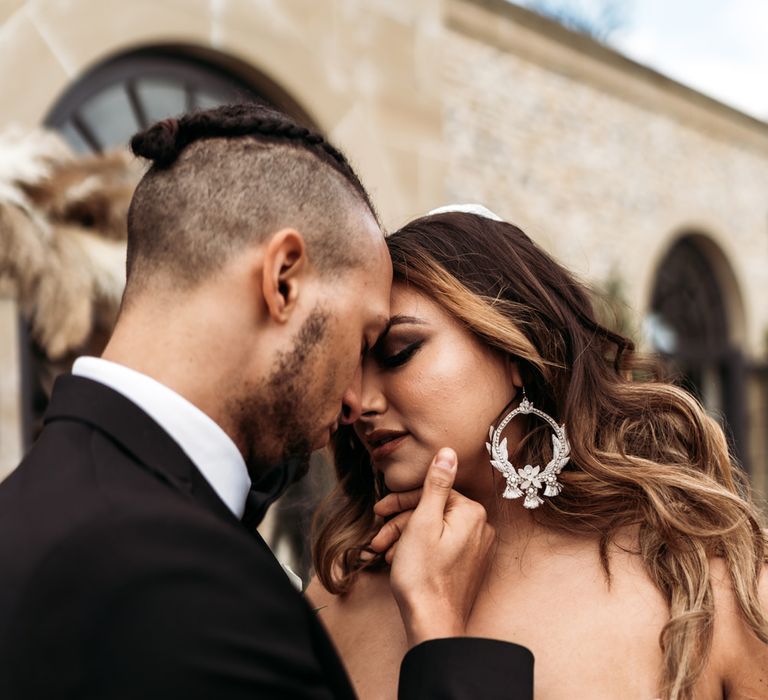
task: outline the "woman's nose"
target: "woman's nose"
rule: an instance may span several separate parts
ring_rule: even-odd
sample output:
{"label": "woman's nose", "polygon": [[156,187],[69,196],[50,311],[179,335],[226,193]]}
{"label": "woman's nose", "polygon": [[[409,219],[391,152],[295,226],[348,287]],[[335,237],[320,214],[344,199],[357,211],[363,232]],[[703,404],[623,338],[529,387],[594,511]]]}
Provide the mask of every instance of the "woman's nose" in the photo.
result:
{"label": "woman's nose", "polygon": [[384,413],[387,409],[387,402],[385,394],[377,377],[374,372],[364,372],[361,384],[361,408],[362,416],[369,416]]}
{"label": "woman's nose", "polygon": [[341,424],[353,424],[362,417],[384,413],[387,408],[387,401],[376,372],[369,367],[368,372],[361,366],[358,370],[353,382],[345,393],[342,402]]}

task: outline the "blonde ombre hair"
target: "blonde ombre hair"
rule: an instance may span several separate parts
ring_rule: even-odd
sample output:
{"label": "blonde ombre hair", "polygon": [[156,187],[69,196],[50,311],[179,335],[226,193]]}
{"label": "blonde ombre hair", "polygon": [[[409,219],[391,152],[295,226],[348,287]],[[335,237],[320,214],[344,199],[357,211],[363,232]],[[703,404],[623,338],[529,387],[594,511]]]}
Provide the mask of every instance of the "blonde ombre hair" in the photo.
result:
{"label": "blonde ombre hair", "polygon": [[[758,579],[768,556],[768,542],[761,515],[751,500],[742,470],[734,464],[722,429],[688,392],[658,380],[650,362],[637,356],[630,341],[597,323],[587,289],[514,225],[456,212],[420,218],[387,238],[396,279],[433,298],[477,338],[517,360],[531,401],[568,427],[572,459],[561,476],[565,490],[534,512],[538,521],[547,527],[598,537],[602,566],[610,581],[608,547],[621,529],[637,528],[639,551],[648,574],[668,602],[670,616],[660,635],[663,660],[661,693],[666,700],[691,700],[695,682],[702,672],[712,644],[714,601],[709,562],[715,557],[724,560],[741,617],[762,642],[768,643],[768,622],[758,599]],[[361,569],[383,565],[380,558],[360,557],[377,528],[372,505],[386,493],[379,475],[375,474],[366,451],[349,427],[340,431],[334,443],[338,486],[318,512],[313,557],[318,578],[329,591],[339,594],[349,590]],[[549,432],[532,422],[512,462],[547,453]]]}

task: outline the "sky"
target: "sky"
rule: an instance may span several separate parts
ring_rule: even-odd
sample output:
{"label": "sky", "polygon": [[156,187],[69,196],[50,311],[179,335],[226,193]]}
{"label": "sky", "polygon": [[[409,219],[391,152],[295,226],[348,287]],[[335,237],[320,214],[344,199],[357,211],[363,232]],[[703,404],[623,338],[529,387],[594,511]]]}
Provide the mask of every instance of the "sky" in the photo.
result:
{"label": "sky", "polygon": [[[699,91],[760,119],[768,121],[768,0],[612,0],[550,0],[548,5],[569,5],[593,18],[606,3],[620,7],[624,25],[609,36],[607,43],[625,55]],[[516,4],[535,5],[537,0],[522,0]]]}

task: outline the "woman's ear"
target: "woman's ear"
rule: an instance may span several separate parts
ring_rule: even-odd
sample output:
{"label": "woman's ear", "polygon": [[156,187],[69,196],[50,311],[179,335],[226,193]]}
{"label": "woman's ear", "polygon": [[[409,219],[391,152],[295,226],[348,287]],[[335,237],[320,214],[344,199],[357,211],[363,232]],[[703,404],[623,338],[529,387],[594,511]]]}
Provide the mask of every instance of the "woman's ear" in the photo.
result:
{"label": "woman's ear", "polygon": [[509,362],[509,369],[513,384],[516,389],[521,390],[524,386],[523,381],[518,362],[510,359]]}
{"label": "woman's ear", "polygon": [[303,236],[294,229],[282,229],[273,235],[266,244],[263,261],[262,291],[269,316],[280,324],[286,322],[296,307],[308,267],[308,262],[305,242]]}

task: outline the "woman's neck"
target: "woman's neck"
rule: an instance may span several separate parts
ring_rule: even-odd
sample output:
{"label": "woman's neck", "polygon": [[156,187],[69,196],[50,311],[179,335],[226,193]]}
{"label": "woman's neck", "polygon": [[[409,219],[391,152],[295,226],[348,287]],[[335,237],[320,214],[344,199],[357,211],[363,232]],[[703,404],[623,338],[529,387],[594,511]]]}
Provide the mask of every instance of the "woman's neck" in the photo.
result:
{"label": "woman's neck", "polygon": [[530,561],[532,557],[546,557],[555,551],[562,551],[584,546],[587,540],[594,539],[571,533],[556,530],[542,523],[539,510],[525,508],[522,497],[515,499],[506,499],[502,497],[506,484],[504,478],[485,461],[481,463],[468,465],[466,473],[474,475],[472,479],[467,479],[460,484],[459,489],[463,495],[482,504],[486,510],[488,521],[496,530],[496,554],[494,558],[499,566],[504,567],[513,560],[523,563],[524,559]]}
{"label": "woman's neck", "polygon": [[498,534],[503,534],[505,539],[521,539],[527,537],[541,526],[536,523],[535,512],[523,507],[523,499],[504,499],[502,495],[506,485],[504,479],[497,472],[489,470],[487,464],[477,466],[473,473],[483,475],[469,483],[462,484],[460,490],[465,496],[482,504],[486,510],[489,523],[496,529]]}

